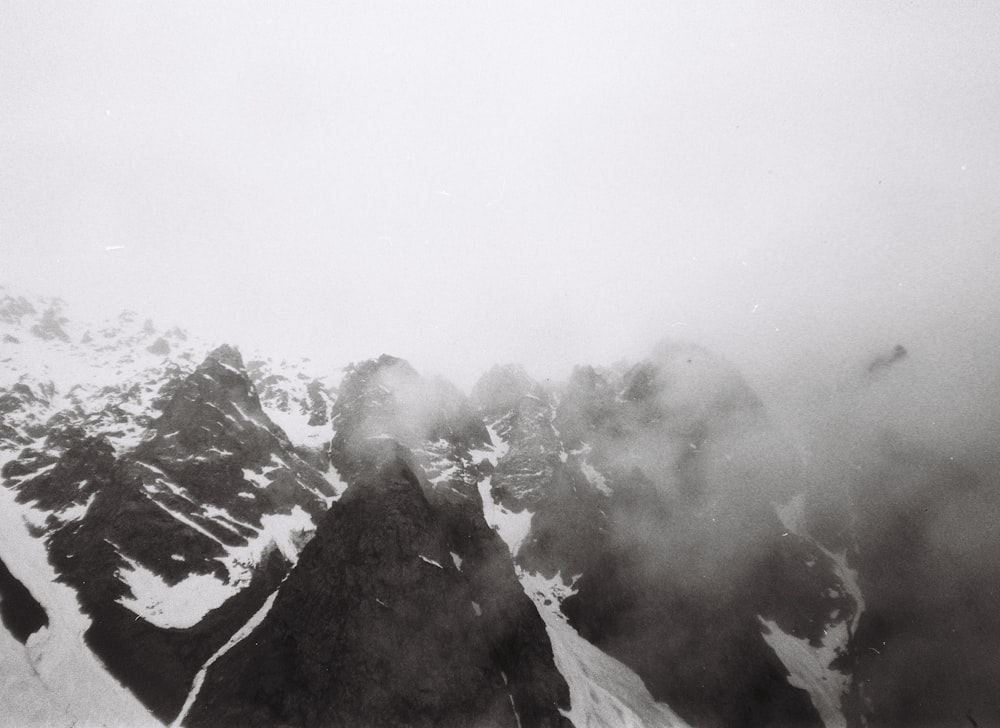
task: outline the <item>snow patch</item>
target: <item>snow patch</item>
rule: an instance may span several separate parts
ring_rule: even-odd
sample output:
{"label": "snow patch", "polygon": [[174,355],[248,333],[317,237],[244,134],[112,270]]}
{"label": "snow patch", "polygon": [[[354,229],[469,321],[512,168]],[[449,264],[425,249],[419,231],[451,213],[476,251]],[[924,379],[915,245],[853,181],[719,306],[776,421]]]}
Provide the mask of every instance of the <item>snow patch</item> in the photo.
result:
{"label": "snow patch", "polygon": [[222,559],[230,573],[230,580],[242,584],[249,583],[252,568],[259,564],[266,549],[273,544],[290,564],[296,564],[300,550],[309,535],[315,532],[315,525],[308,513],[296,504],[289,514],[265,514],[261,520],[262,524],[257,536],[250,539],[245,546],[227,548],[228,555]]}
{"label": "snow patch", "polygon": [[241,377],[245,377],[245,373],[234,367],[217,359],[216,358],[215,362],[224,369],[237,375]]}
{"label": "snow patch", "polygon": [[493,426],[486,426],[491,440],[491,446],[486,449],[472,449],[470,452],[473,462],[480,462],[484,460],[489,461],[495,468],[498,463],[509,451],[509,444],[503,440]]}
{"label": "snow patch", "polygon": [[805,494],[801,493],[791,498],[787,503],[780,505],[775,505],[775,512],[786,531],[801,536],[805,536]]}
{"label": "snow patch", "polygon": [[220,606],[239,590],[230,585],[225,584],[213,576],[202,574],[193,574],[174,585],[168,585],[165,580],[136,561],[123,555],[128,567],[118,570],[117,575],[132,593],[132,597],[120,597],[117,602],[156,627],[182,629],[194,626],[210,611]]}
{"label": "snow patch", "polygon": [[856,630],[862,614],[865,608],[865,600],[860,586],[857,572],[848,566],[846,552],[836,554],[819,545],[819,547],[834,563],[834,572],[841,582],[847,592],[855,602],[856,608],[850,627],[851,635]]}
{"label": "snow patch", "polygon": [[21,515],[24,522],[37,530],[44,530],[48,519],[48,514],[29,506],[22,509]]}
{"label": "snow patch", "polygon": [[[477,486],[482,501],[485,520],[501,537],[508,547],[512,556],[516,556],[530,532],[533,513],[526,509],[519,512],[513,512],[496,502],[493,497],[491,488],[492,476],[487,476],[478,482]],[[493,445],[490,449],[469,451],[474,462],[488,461],[495,467],[509,450],[509,446],[503,440],[492,426],[487,427]]]}
{"label": "snow patch", "polygon": [[598,491],[606,495],[611,495],[612,491],[606,480],[605,476],[584,459],[579,460],[580,469],[590,484],[594,486]]}
{"label": "snow patch", "polygon": [[315,426],[308,424],[311,414],[288,411],[266,406],[262,401],[262,408],[270,419],[282,430],[293,445],[317,449],[321,448],[332,439],[331,431],[328,425]]}
{"label": "snow patch", "polygon": [[[805,494],[798,494],[783,505],[775,505],[776,514],[787,532],[801,536],[813,544],[833,562],[833,571],[856,606],[850,622],[841,621],[826,629],[820,646],[814,646],[808,641],[785,633],[775,622],[758,617],[765,628],[763,637],[790,673],[789,684],[807,691],[826,728],[846,728],[847,723],[841,709],[841,699],[849,689],[850,677],[831,667],[832,662],[845,650],[864,610],[865,603],[856,572],[847,565],[846,553],[835,554],[809,536],[805,528]],[[806,565],[815,565],[814,560]]]}
{"label": "snow patch", "polygon": [[495,502],[491,490],[491,475],[478,482],[478,489],[482,500],[484,517],[488,525],[496,531],[507,545],[513,558],[516,556],[530,532],[532,519],[534,514],[526,509],[518,513],[513,512]]}
{"label": "snow patch", "polygon": [[178,521],[191,528],[219,544],[225,546],[223,542],[210,532],[189,518],[172,510],[158,501],[151,497],[148,499]]}
{"label": "snow patch", "polygon": [[759,618],[765,629],[763,637],[790,673],[788,680],[789,684],[807,691],[826,728],[847,728],[847,723],[841,709],[841,700],[848,690],[850,682],[849,676],[831,668],[830,664],[847,645],[849,634],[847,624],[841,623],[829,628],[820,647],[814,647],[808,641],[786,633],[773,621]]}
{"label": "snow patch", "polygon": [[272,454],[268,464],[262,468],[259,473],[255,470],[244,468],[242,470],[243,478],[257,487],[263,489],[271,486],[272,480],[269,476],[273,473],[281,469],[290,469],[289,465],[281,458],[275,454]]}
{"label": "snow patch", "polygon": [[3,697],[3,713],[2,724],[10,726],[46,726],[50,728],[70,728],[77,725],[76,719],[61,702],[58,695],[49,689],[34,669],[23,646],[15,640],[7,630],[0,626],[0,693]]}
{"label": "snow patch", "polygon": [[573,587],[566,585],[558,574],[551,579],[519,570],[519,577],[525,591],[534,603],[545,624],[553,650],[556,666],[569,685],[572,708],[563,714],[578,728],[690,728],[687,724],[666,705],[655,701],[639,676],[621,662],[609,656],[581,637],[562,615],[559,605],[563,599],[573,593]]}
{"label": "snow patch", "polygon": [[252,470],[244,468],[242,471],[244,480],[254,485],[255,487],[263,489],[268,487],[271,482],[264,474],[258,473]]}
{"label": "snow patch", "polygon": [[329,484],[333,487],[335,492],[333,496],[324,496],[328,508],[331,503],[340,499],[349,485],[343,480],[335,467],[331,464],[323,475]]}

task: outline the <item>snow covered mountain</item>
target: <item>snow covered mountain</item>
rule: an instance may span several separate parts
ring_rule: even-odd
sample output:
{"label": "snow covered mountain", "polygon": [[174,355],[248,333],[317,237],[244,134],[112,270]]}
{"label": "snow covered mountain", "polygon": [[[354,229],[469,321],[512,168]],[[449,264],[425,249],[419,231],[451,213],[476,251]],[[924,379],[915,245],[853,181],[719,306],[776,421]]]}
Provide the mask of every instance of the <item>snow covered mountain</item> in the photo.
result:
{"label": "snow covered mountain", "polygon": [[[232,345],[210,345],[178,329],[162,330],[130,313],[96,327],[73,320],[60,301],[0,293],[0,671],[5,719],[9,725],[366,726],[778,726],[945,725],[954,715],[974,721],[1000,714],[988,692],[881,656],[915,613],[932,636],[932,612],[900,607],[920,578],[941,577],[945,562],[930,555],[904,568],[887,567],[883,557],[912,535],[902,524],[887,538],[878,518],[899,505],[862,494],[838,520],[818,511],[796,453],[737,371],[710,352],[689,344],[664,345],[639,364],[607,369],[579,366],[565,384],[544,387],[517,366],[495,367],[466,395],[446,381],[424,377],[405,361],[385,355],[331,374],[311,372],[309,362],[243,356]],[[958,571],[950,576],[967,594],[946,604],[964,617],[957,640],[979,628],[986,651],[999,631],[969,589],[982,574]],[[927,484],[926,507],[941,507],[932,488],[950,477],[949,494],[992,507],[996,500],[966,473],[942,468]],[[932,680],[940,703],[902,696],[891,676],[905,670],[917,679]],[[889,483],[924,474],[886,465]]]}
{"label": "snow covered mountain", "polygon": [[[204,348],[176,329],[159,336],[153,326],[126,315],[96,331],[75,331],[56,302],[6,297],[1,308],[4,321],[3,391],[5,516],[12,521],[3,538],[14,553],[23,539],[36,539],[43,550],[32,567],[2,555],[32,595],[47,591],[53,578],[74,590],[57,606],[40,602],[45,612],[79,611],[72,650],[85,646],[161,720],[170,719],[184,701],[195,673],[221,643],[257,610],[294,561],[341,485],[305,462],[310,441],[297,448],[269,417],[238,352],[224,345],[207,353],[199,364],[195,359]],[[307,434],[313,400],[306,386],[286,388],[276,397],[270,372],[261,384],[269,388],[271,409],[286,420],[306,420],[295,432]]]}

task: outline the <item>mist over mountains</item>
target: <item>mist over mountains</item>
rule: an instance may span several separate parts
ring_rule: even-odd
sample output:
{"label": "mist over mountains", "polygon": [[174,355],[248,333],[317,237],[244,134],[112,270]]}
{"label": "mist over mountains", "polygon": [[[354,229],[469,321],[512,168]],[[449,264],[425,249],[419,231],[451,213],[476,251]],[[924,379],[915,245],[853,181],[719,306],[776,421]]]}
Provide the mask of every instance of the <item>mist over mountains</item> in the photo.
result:
{"label": "mist over mountains", "polygon": [[0,608],[5,711],[16,725],[643,726],[950,726],[999,720],[1000,622],[993,607],[1000,585],[1000,504],[994,456],[960,430],[936,442],[904,416],[895,393],[911,384],[921,351],[892,341],[856,363],[822,405],[793,418],[772,408],[733,364],[697,343],[664,341],[637,362],[575,366],[564,381],[537,380],[517,364],[489,368],[468,392],[386,353],[336,371],[315,371],[313,362],[248,353],[127,313],[102,323],[86,322],[58,300],[6,291],[0,294],[0,476]]}
{"label": "mist over mountains", "polygon": [[808,3],[421,2],[53,4],[4,3],[0,53],[0,726],[77,726],[777,726],[964,728],[997,724],[1000,446],[1000,61],[1000,13],[980,0]]}

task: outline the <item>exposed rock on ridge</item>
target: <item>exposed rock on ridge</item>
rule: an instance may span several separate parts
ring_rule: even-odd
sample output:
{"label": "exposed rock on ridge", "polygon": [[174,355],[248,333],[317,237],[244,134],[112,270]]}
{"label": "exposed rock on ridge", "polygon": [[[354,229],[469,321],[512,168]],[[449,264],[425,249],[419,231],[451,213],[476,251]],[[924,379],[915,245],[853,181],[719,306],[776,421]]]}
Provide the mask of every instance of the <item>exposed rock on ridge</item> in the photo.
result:
{"label": "exposed rock on ridge", "polygon": [[445,508],[431,504],[402,450],[393,459],[357,475],[340,502],[335,502],[279,594],[264,623],[211,669],[198,700],[187,721],[187,725],[325,725],[360,726],[393,725],[429,726],[569,726],[557,709],[568,706],[567,688],[544,650],[544,627],[507,566],[506,573],[496,573],[496,536],[486,528],[456,529]]}

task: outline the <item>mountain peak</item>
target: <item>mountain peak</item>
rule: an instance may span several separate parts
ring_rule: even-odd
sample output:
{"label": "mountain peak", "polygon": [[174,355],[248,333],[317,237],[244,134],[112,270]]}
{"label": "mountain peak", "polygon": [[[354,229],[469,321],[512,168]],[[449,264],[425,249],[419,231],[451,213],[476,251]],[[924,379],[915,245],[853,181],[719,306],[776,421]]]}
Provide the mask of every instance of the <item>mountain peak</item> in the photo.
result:
{"label": "mountain peak", "polygon": [[388,368],[403,367],[406,369],[415,371],[408,361],[404,359],[386,353],[382,353],[375,362],[377,369]]}
{"label": "mountain peak", "polygon": [[237,348],[228,344],[222,344],[208,354],[205,361],[213,360],[221,364],[241,371],[245,369],[242,356]]}
{"label": "mountain peak", "polygon": [[474,406],[490,415],[494,415],[514,409],[518,400],[527,395],[541,396],[543,392],[541,386],[532,378],[520,364],[510,363],[505,365],[498,365],[493,367],[479,379],[472,389],[471,398]]}

